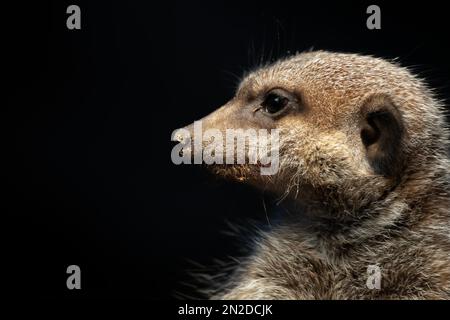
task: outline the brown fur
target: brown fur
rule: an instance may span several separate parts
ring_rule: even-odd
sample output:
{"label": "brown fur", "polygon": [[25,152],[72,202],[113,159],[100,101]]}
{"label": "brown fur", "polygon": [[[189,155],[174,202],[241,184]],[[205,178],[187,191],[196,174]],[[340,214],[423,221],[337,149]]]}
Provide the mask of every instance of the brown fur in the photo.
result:
{"label": "brown fur", "polygon": [[[234,99],[203,120],[204,128],[277,128],[281,130],[280,170],[276,176],[262,176],[252,166],[215,167],[216,172],[242,180],[278,194],[289,204],[291,214],[269,231],[261,233],[255,240],[252,254],[238,262],[233,273],[210,297],[222,299],[450,299],[450,239],[448,134],[441,106],[424,83],[406,69],[385,60],[367,56],[318,51],[299,54],[254,71],[243,80]],[[281,88],[296,98],[295,107],[282,117],[271,119],[259,114],[251,114],[247,109],[260,104],[263,96],[274,88]],[[378,265],[382,271],[381,290],[367,289],[366,282],[368,265]]]}

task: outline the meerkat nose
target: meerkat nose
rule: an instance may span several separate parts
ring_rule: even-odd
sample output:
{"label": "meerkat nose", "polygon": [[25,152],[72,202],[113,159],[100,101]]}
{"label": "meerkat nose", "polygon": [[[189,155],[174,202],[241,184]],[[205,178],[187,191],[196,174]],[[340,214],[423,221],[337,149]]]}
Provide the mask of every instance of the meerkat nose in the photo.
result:
{"label": "meerkat nose", "polygon": [[176,129],[173,137],[173,141],[182,142],[184,142],[186,138],[191,138],[193,134],[193,126],[192,124],[185,127],[180,128]]}
{"label": "meerkat nose", "polygon": [[184,138],[182,134],[181,133],[177,133],[176,135],[175,133],[174,139],[175,137],[175,141],[179,142],[183,142]]}

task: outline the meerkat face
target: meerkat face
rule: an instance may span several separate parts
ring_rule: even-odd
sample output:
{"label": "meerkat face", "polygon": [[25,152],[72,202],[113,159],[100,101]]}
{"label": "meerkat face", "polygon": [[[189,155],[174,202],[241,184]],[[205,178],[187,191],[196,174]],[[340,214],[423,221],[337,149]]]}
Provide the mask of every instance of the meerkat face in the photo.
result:
{"label": "meerkat face", "polygon": [[[278,193],[300,196],[304,192],[311,194],[320,194],[326,190],[346,199],[349,203],[356,202],[364,206],[364,201],[373,201],[401,177],[408,155],[415,148],[420,153],[421,137],[434,119],[439,119],[430,110],[424,111],[428,98],[421,83],[406,70],[384,60],[352,54],[343,54],[324,52],[311,52],[298,55],[252,72],[241,83],[234,97],[226,104],[202,120],[202,130],[213,129],[224,134],[229,129],[278,130],[279,134],[279,170],[273,175],[260,175],[260,163],[231,165],[225,164],[211,166],[214,172],[222,175],[235,178]],[[413,143],[407,144],[407,135]],[[416,132],[414,138],[408,131]],[[193,132],[193,125],[187,128]]]}

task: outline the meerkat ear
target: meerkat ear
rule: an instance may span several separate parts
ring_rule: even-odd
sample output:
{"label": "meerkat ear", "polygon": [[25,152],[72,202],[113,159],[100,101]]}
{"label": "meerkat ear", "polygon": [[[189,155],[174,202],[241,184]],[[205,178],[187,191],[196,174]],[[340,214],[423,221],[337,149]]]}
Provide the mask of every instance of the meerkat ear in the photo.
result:
{"label": "meerkat ear", "polygon": [[366,150],[367,157],[370,164],[376,173],[391,177],[398,176],[402,168],[402,158],[401,142],[403,134],[403,121],[400,113],[388,96],[376,94],[369,97],[364,103],[361,109],[363,120],[361,132],[361,138]]}

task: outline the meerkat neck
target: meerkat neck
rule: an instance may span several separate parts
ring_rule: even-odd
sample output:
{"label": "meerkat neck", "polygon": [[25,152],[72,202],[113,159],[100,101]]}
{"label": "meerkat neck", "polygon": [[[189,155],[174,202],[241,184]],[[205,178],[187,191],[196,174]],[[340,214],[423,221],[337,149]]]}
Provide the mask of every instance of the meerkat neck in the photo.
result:
{"label": "meerkat neck", "polygon": [[[444,222],[450,218],[447,210],[442,209],[450,206],[450,195],[448,166],[448,161],[441,166],[435,166],[433,170],[424,175],[423,171],[418,174],[410,173],[403,179],[387,190],[376,200],[356,209],[342,197],[335,196],[331,199],[321,200],[294,201],[286,205],[290,214],[285,223],[290,226],[295,225],[298,231],[307,236],[318,246],[326,250],[334,256],[343,254],[346,250],[357,244],[364,244],[382,237],[394,237],[405,229],[419,228],[430,215],[440,217]],[[441,206],[445,202],[446,206]]]}

